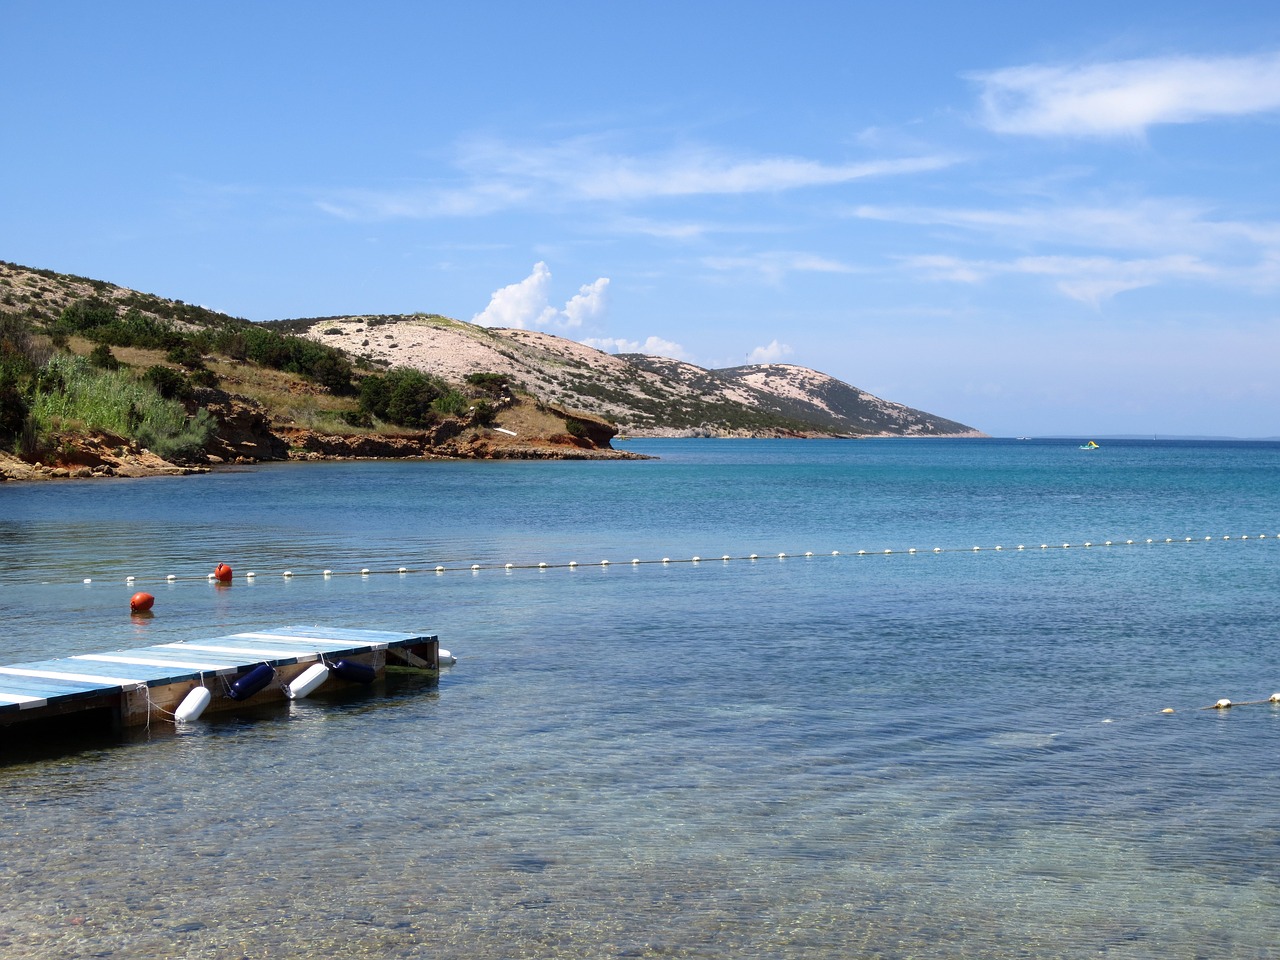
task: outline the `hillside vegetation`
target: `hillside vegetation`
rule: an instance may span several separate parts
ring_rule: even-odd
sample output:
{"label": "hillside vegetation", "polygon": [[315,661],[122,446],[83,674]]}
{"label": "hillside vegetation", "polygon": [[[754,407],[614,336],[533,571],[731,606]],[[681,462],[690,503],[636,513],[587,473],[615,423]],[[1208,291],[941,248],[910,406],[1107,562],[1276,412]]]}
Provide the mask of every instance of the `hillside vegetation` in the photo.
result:
{"label": "hillside vegetation", "polygon": [[611,355],[570,340],[533,330],[487,328],[434,315],[329,317],[272,322],[265,326],[302,335],[316,342],[340,347],[349,355],[366,362],[412,367],[454,380],[479,370],[501,373],[544,400],[591,413],[615,423],[622,434],[634,436],[981,436],[973,427],[881,399],[817,371],[790,364],[762,364],[713,371],[672,359],[634,354]]}
{"label": "hillside vegetation", "polygon": [[971,428],[878,399],[820,373],[791,365],[762,365],[712,371],[657,357],[609,355],[565,339],[534,331],[488,329],[434,315],[337,317],[257,323],[99,281],[0,262],[0,455],[58,474],[83,475],[155,471],[155,464],[197,469],[222,462],[343,456],[621,457],[608,442],[620,430],[633,435],[776,436],[845,435],[975,435]]}

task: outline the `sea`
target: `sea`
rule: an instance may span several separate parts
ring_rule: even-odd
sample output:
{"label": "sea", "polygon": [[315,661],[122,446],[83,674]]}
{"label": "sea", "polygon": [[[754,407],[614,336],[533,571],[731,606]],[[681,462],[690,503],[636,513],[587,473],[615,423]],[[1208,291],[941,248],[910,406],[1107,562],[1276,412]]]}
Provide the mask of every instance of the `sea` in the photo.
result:
{"label": "sea", "polygon": [[[0,484],[0,662],[11,663],[302,624],[434,633],[458,661],[435,676],[394,676],[370,690],[262,706],[177,727],[161,719],[124,737],[39,744],[0,731],[0,956],[11,958],[469,958],[1274,958],[1280,945],[1280,654],[1280,443],[1110,440],[1087,452],[1079,440],[875,439],[854,441],[635,440],[618,446],[654,459],[600,462],[333,462],[230,467],[199,476]],[[130,615],[129,596],[142,589],[157,597],[150,619]],[[234,568],[230,586],[209,581],[218,562]]]}

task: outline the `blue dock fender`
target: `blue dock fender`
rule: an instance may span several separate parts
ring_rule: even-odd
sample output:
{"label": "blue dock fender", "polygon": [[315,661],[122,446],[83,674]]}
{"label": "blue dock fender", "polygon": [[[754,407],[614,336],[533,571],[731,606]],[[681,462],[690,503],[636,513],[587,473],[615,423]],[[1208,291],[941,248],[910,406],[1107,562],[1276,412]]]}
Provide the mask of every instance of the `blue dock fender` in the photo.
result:
{"label": "blue dock fender", "polygon": [[247,699],[267,686],[275,676],[275,669],[264,662],[232,683],[228,691],[228,695],[231,699],[239,701]]}
{"label": "blue dock fender", "polygon": [[332,668],[334,673],[343,679],[367,684],[373,682],[377,676],[376,670],[371,666],[344,659],[338,661]]}

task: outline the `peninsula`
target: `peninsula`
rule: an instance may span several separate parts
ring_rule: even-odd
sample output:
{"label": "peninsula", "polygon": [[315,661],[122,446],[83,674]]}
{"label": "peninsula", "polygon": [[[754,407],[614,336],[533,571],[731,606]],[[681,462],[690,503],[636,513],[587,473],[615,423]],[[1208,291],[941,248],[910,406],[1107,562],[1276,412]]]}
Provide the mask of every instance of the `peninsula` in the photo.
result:
{"label": "peninsula", "polygon": [[762,364],[712,370],[657,356],[608,354],[564,338],[532,330],[487,328],[432,314],[306,318],[256,323],[108,283],[0,261],[0,477],[15,479],[141,475],[203,471],[220,464],[295,459],[374,458],[627,458],[636,456],[611,444],[618,437],[756,437],[983,436],[971,427],[876,397],[829,376],[794,364]]}

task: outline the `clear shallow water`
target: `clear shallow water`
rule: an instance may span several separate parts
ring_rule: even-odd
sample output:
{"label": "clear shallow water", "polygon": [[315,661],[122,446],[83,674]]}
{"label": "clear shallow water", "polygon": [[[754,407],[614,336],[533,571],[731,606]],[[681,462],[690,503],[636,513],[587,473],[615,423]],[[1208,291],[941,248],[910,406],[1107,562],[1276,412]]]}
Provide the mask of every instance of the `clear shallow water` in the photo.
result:
{"label": "clear shallow water", "polygon": [[[1267,705],[1201,711],[1220,697],[1264,701],[1280,684],[1275,655],[1280,445],[1117,443],[1087,454],[1066,443],[903,441],[827,443],[635,442],[662,460],[619,464],[372,463],[283,466],[171,480],[0,486],[0,617],[4,662],[307,622],[435,631],[461,661],[436,684],[400,684],[384,697],[294,704],[173,733],[157,727],[127,743],[32,757],[10,742],[0,776],[0,955],[31,957],[907,957],[1271,957],[1280,929],[1280,816],[1274,803],[1280,710]],[[216,589],[203,576],[222,560],[259,577]],[[127,597],[139,587],[157,594],[156,618],[131,621]],[[629,559],[761,556],[762,560],[630,565]],[[504,571],[501,564],[566,563],[582,566]]]}

